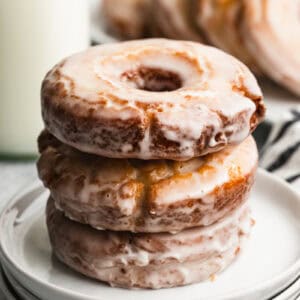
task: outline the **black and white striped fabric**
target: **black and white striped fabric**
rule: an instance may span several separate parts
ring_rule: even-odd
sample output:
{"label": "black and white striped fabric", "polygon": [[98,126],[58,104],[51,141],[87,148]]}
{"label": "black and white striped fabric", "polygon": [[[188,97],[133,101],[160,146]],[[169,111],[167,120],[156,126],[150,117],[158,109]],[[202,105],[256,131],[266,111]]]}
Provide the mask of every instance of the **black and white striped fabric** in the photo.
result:
{"label": "black and white striped fabric", "polygon": [[300,108],[294,109],[283,112],[282,115],[274,119],[265,121],[256,131],[255,136],[260,152],[260,166],[265,169],[283,178],[291,184],[294,188],[300,192]]}

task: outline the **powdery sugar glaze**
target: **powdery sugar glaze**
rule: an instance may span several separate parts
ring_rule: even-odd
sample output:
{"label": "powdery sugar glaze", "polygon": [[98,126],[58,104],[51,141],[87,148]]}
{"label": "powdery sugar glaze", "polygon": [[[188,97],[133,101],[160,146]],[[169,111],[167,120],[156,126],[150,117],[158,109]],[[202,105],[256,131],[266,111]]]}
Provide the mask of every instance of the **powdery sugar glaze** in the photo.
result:
{"label": "powdery sugar glaze", "polygon": [[177,160],[184,160],[219,150],[228,144],[241,142],[253,131],[264,115],[264,109],[261,92],[254,77],[244,65],[232,57],[214,48],[191,42],[175,41],[160,39],[144,40],[97,46],[70,57],[58,64],[47,74],[42,87],[42,97],[43,117],[47,129],[60,140],[82,151],[110,157],[152,159],[165,158]]}

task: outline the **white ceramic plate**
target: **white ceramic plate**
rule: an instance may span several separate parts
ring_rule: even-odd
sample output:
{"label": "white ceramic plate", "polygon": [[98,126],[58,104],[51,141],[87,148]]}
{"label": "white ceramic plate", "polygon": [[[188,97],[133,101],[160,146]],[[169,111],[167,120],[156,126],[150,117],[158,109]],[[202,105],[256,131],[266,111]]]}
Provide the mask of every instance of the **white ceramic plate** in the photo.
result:
{"label": "white ceramic plate", "polygon": [[[4,272],[0,272],[0,287],[1,291],[0,294],[0,299],[2,299],[1,297],[5,297],[6,300],[17,300],[16,297],[19,297],[24,300],[41,300],[37,298],[27,290],[10,274],[8,270],[5,270],[5,275]],[[298,277],[289,287],[278,293],[278,295],[269,299],[270,300],[300,300],[300,277]],[[7,280],[9,280],[9,282],[14,288],[13,292],[7,285]],[[1,293],[3,290],[3,294]]]}
{"label": "white ceramic plate", "polygon": [[260,170],[253,190],[250,199],[256,224],[251,237],[243,252],[237,261],[213,281],[177,288],[157,290],[129,290],[113,288],[82,276],[74,272],[56,260],[52,255],[45,224],[44,211],[46,201],[48,194],[40,184],[36,183],[15,197],[2,214],[0,220],[0,252],[2,261],[11,274],[27,289],[44,300],[68,299],[87,300],[131,300],[140,298],[144,300],[169,299],[175,300],[187,299],[191,300],[228,299],[235,300],[266,299],[276,294],[294,280],[300,272],[300,196],[291,189],[289,185],[264,171]]}
{"label": "white ceramic plate", "polygon": [[290,286],[280,293],[273,299],[271,300],[299,300],[300,298],[300,275],[295,281],[295,282],[290,285]]}
{"label": "white ceramic plate", "polygon": [[13,289],[12,291],[16,296],[17,298],[14,299],[31,300],[39,300],[39,299],[26,289],[9,273],[9,271],[4,268],[3,269],[3,275],[5,276],[4,279],[8,280],[10,284]]}
{"label": "white ceramic plate", "polygon": [[0,299],[11,300],[17,300],[16,295],[14,295],[7,283],[7,279],[6,279],[3,271],[1,267],[0,270]]}

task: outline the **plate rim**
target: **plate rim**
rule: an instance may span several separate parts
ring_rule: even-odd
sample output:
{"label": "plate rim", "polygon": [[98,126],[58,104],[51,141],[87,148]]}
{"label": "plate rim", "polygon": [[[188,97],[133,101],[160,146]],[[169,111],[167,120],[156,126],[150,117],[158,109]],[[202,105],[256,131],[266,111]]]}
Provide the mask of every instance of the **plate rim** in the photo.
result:
{"label": "plate rim", "polygon": [[[81,294],[45,281],[25,271],[13,260],[9,256],[3,248],[3,242],[0,233],[0,261],[2,261],[11,273],[15,274],[15,272],[24,277],[35,285],[49,289],[74,299],[83,299]],[[281,282],[286,281],[286,284],[293,281],[300,273],[300,254],[296,261],[284,271],[272,278],[264,281],[255,286],[255,292],[257,293],[268,290],[271,286],[278,286]],[[295,189],[294,189],[282,179],[267,171],[258,167],[257,176],[261,176],[281,186],[285,191],[285,193],[290,193],[292,199],[293,198],[300,203],[300,196]],[[29,187],[16,193],[3,209],[0,215],[0,227],[1,229],[6,214],[9,210],[19,199],[21,195],[31,191],[35,188],[37,188],[42,184],[36,179]],[[249,296],[253,290],[253,287],[245,289],[241,288],[230,294],[224,295],[224,297],[218,297],[217,299],[227,300],[232,299],[240,299]],[[86,299],[95,299],[90,297]]]}
{"label": "plate rim", "polygon": [[16,295],[12,293],[12,292],[5,281],[6,280],[3,268],[0,264],[0,296],[8,297],[7,298],[7,300],[17,300]]}
{"label": "plate rim", "polygon": [[11,273],[5,265],[2,265],[1,267],[4,275],[6,279],[10,282],[14,289],[14,291],[19,298],[20,295],[27,298],[24,299],[38,300],[38,298],[30,291],[25,288]]}

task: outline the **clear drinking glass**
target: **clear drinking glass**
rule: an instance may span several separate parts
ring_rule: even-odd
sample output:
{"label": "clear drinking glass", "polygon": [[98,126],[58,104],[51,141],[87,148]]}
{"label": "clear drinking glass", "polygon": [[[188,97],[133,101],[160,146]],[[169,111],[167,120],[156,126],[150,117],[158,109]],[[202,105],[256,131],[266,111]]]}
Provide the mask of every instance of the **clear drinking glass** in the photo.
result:
{"label": "clear drinking glass", "polygon": [[48,70],[63,57],[84,49],[89,46],[89,13],[88,8],[89,0],[0,0],[0,156],[5,157],[24,157],[33,156],[37,153],[36,139],[43,126],[40,111],[40,88],[42,79]]}

